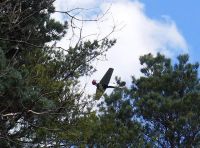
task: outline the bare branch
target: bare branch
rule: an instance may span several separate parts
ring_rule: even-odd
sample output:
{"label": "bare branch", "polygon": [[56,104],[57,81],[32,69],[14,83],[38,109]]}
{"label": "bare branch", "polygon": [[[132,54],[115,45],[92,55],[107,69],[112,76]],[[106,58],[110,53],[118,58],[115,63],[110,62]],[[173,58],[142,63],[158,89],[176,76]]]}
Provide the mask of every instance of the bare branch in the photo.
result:
{"label": "bare branch", "polygon": [[18,113],[11,113],[3,114],[2,117],[15,116],[21,114],[21,112],[16,112]]}
{"label": "bare branch", "polygon": [[48,114],[49,112],[50,111],[38,112],[31,110],[26,111],[29,113],[37,114],[36,115]]}
{"label": "bare branch", "polygon": [[91,21],[98,21],[98,19],[81,19],[74,16],[76,15],[72,15],[68,12],[70,11],[57,11],[59,10],[53,12],[55,12],[62,13],[67,15],[73,19],[79,21],[86,21],[84,22]]}

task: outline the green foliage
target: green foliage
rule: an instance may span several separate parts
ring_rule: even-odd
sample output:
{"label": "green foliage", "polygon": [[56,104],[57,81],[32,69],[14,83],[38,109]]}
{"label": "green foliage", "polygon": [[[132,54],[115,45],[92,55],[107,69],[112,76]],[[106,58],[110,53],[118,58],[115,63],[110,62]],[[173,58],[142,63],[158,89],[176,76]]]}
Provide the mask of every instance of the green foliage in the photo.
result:
{"label": "green foliage", "polygon": [[200,120],[199,116],[200,110],[200,91],[198,75],[198,63],[194,64],[188,63],[189,58],[188,55],[180,55],[178,58],[178,63],[172,66],[170,59],[165,58],[163,55],[158,54],[155,58],[150,54],[140,57],[141,64],[145,66],[140,70],[145,76],[138,79],[133,78],[132,92],[132,96],[135,100],[137,116],[138,115],[146,126],[146,132],[149,139],[153,141],[157,145],[167,147],[175,147],[186,146],[190,147],[195,146],[199,146],[199,134]]}
{"label": "green foliage", "polygon": [[116,88],[109,96],[105,95],[105,102],[102,102],[99,106],[99,121],[96,128],[94,130],[94,134],[89,141],[91,146],[104,147],[139,147],[144,146],[144,136],[142,132],[142,128],[139,122],[134,118],[134,114],[133,103],[129,97],[127,88]]}
{"label": "green foliage", "polygon": [[[54,0],[8,0],[0,2],[0,113],[0,147],[67,147],[73,146],[86,147],[200,147],[200,139],[200,88],[198,74],[198,64],[192,64],[188,62],[190,56],[181,54],[178,58],[178,63],[173,65],[171,60],[160,54],[155,57],[150,54],[140,57],[140,61],[143,66],[141,71],[144,75],[136,80],[133,76],[131,88],[117,88],[109,95],[105,95],[105,100],[98,107],[98,112],[91,112],[91,103],[83,100],[84,91],[79,88],[79,77],[92,74],[95,70],[92,66],[91,62],[96,58],[105,54],[106,51],[115,44],[116,40],[110,40],[106,38],[100,41],[95,40],[91,41],[84,41],[80,40],[75,46],[65,50],[56,47],[56,42],[60,40],[66,33],[69,26],[66,26],[68,19],[64,25],[56,21],[49,16],[56,11],[53,5]],[[47,46],[49,42],[55,43],[52,47]]]}
{"label": "green foliage", "polygon": [[[17,0],[15,1],[10,0],[0,2],[0,88],[0,145],[11,147],[34,147],[47,146],[48,144],[58,146],[63,144],[68,145],[74,144],[78,145],[84,143],[79,141],[82,136],[84,142],[90,136],[89,128],[90,121],[85,123],[86,119],[81,117],[88,112],[83,110],[87,103],[81,103],[82,93],[79,87],[79,77],[90,74],[95,70],[90,63],[97,57],[103,55],[106,50],[115,44],[115,40],[111,40],[105,39],[101,41],[96,40],[92,41],[79,42],[75,47],[71,47],[66,50],[60,48],[56,48],[56,44],[50,47],[46,44],[50,42],[55,43],[63,37],[66,33],[68,26],[61,24],[50,17],[55,10],[52,0]],[[81,135],[80,133],[82,126],[85,128]],[[89,117],[94,118],[90,114]]]}

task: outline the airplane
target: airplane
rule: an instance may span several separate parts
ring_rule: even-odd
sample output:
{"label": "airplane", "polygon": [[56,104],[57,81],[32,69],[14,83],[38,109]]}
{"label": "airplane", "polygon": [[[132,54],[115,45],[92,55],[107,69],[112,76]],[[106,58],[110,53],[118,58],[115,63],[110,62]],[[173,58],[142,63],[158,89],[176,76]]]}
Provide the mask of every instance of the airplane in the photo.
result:
{"label": "airplane", "polygon": [[120,87],[125,86],[126,83],[124,82],[117,81],[117,84],[120,86],[110,86],[108,85],[110,81],[112,74],[114,70],[113,68],[109,68],[106,73],[105,73],[103,77],[98,84],[95,79],[94,81],[93,79],[92,84],[95,85],[97,87],[96,90],[95,100],[99,100],[107,88],[116,88]]}

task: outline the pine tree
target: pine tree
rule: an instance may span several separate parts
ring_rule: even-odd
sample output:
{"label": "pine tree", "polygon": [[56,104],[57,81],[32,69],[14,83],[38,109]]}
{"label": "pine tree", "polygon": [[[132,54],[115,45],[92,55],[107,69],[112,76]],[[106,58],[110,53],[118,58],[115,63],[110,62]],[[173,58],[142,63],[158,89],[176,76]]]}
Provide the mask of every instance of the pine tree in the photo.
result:
{"label": "pine tree", "polygon": [[80,90],[78,78],[91,73],[94,69],[91,65],[91,61],[103,53],[115,43],[115,40],[110,40],[106,39],[99,41],[98,40],[81,42],[77,43],[75,47],[71,47],[66,50],[49,45],[46,43],[58,41],[66,34],[67,26],[56,21],[49,16],[56,11],[53,5],[54,0],[7,0],[0,2],[0,63],[0,147],[26,147],[37,147],[51,145],[51,146],[70,145],[76,143],[79,132],[75,132],[77,120],[83,112],[83,107],[87,104],[80,104],[81,99],[83,92]]}
{"label": "pine tree", "polygon": [[143,76],[138,79],[133,78],[132,89],[132,97],[135,103],[136,113],[138,117],[145,126],[146,130],[145,134],[147,135],[146,139],[152,142],[155,146],[168,147],[180,147],[184,146],[189,147],[196,147],[200,145],[199,141],[200,135],[199,136],[200,128],[200,87],[198,75],[198,63],[192,64],[188,62],[190,56],[186,55],[182,55],[178,56],[178,63],[173,65],[172,66],[171,60],[167,58],[160,54],[154,57],[150,54],[140,57],[140,63],[144,66],[141,70],[144,76]]}
{"label": "pine tree", "polygon": [[117,88],[113,90],[113,92],[109,95],[105,95],[105,101],[102,102],[98,105],[99,109],[97,118],[95,123],[96,125],[93,129],[93,133],[89,139],[88,138],[88,143],[92,148],[92,146],[103,147],[136,147],[141,147],[145,145],[148,146],[147,142],[146,144],[145,144],[142,126],[141,125],[134,116],[133,102],[132,101],[129,95],[128,90],[127,88]]}

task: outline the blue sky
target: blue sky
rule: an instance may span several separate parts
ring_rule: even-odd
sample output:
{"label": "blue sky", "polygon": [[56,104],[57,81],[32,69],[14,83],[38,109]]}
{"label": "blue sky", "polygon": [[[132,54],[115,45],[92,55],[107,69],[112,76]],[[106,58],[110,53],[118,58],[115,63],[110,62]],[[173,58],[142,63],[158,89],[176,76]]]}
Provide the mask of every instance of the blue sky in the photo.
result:
{"label": "blue sky", "polygon": [[[103,19],[98,22],[85,22],[82,24],[79,22],[74,22],[78,25],[79,23],[82,27],[82,35],[89,37],[83,39],[99,39],[107,35],[115,25],[116,29],[109,38],[116,38],[117,42],[107,53],[107,61],[98,61],[94,62],[94,65],[97,70],[97,72],[89,78],[82,81],[90,85],[87,86],[91,86],[91,79],[100,79],[104,73],[108,68],[112,67],[115,69],[112,77],[119,76],[128,83],[131,82],[131,76],[133,75],[137,77],[141,76],[140,70],[141,66],[139,60],[139,56],[149,53],[156,54],[158,51],[173,59],[182,53],[189,53],[191,62],[200,62],[200,54],[199,50],[200,46],[199,38],[200,30],[200,19],[198,18],[200,13],[200,0],[158,0],[57,0],[55,4],[57,10],[68,10],[79,7],[80,8],[86,8],[88,11],[81,12],[79,18],[84,18],[84,16],[95,18],[94,9],[98,12],[102,12],[100,16],[107,12]],[[64,49],[68,45],[69,38],[71,38],[70,32],[69,30],[68,36],[61,41],[60,44]],[[64,17],[57,13],[54,17],[62,22]],[[91,92],[95,92],[95,88],[88,87]],[[76,44],[76,37],[72,39]],[[77,30],[77,35],[78,33],[80,30]],[[112,83],[115,80],[111,80]],[[106,11],[110,8],[108,12]],[[83,14],[85,12],[88,14]],[[93,8],[91,12],[91,8]]]}
{"label": "blue sky", "polygon": [[199,49],[200,51],[200,16],[199,18],[200,12],[200,1],[198,0],[140,0],[141,2],[145,4],[145,10],[147,15],[152,18],[157,19],[161,19],[162,16],[165,15],[169,16],[172,20],[174,20],[179,30],[185,38],[188,45],[189,54],[191,59],[191,61],[195,61],[200,62],[200,54]]}

